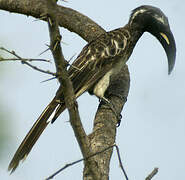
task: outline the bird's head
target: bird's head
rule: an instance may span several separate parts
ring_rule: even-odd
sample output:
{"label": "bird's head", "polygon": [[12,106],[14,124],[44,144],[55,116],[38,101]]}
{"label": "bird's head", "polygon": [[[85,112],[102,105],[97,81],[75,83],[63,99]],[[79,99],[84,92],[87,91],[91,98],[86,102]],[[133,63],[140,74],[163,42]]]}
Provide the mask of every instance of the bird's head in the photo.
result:
{"label": "bird's head", "polygon": [[129,22],[130,27],[136,27],[140,29],[143,32],[147,31],[148,32],[155,36],[160,42],[165,50],[168,60],[168,73],[170,74],[173,68],[175,63],[176,53],[176,47],[174,38],[169,25],[168,19],[162,11],[158,8],[152,6],[148,6],[144,5],[146,6],[141,6],[133,10],[130,17]]}

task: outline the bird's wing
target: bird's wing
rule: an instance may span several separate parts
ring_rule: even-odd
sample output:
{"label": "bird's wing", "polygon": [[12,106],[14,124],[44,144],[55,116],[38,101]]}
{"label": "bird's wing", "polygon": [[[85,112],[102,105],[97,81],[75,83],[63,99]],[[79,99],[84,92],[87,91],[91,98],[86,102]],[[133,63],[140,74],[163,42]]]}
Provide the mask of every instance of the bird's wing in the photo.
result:
{"label": "bird's wing", "polygon": [[74,89],[76,96],[77,97],[90,88],[100,79],[117,63],[117,59],[119,59],[122,55],[123,57],[125,47],[127,42],[127,38],[117,29],[118,30],[111,31],[101,35],[95,40],[86,45],[71,66],[68,71],[69,76],[73,84]]}
{"label": "bird's wing", "polygon": [[[116,29],[118,30],[111,31],[101,35],[95,40],[92,41],[83,48],[81,52],[77,58],[70,67],[68,71],[69,76],[73,84],[73,86],[76,98],[78,97],[86,91],[90,89],[100,79],[115,65],[117,60],[121,57],[122,57],[125,52],[125,49],[128,37],[125,36],[120,29]],[[64,110],[65,108],[64,104],[60,104],[62,105],[57,108],[55,115],[52,120],[52,124]]]}

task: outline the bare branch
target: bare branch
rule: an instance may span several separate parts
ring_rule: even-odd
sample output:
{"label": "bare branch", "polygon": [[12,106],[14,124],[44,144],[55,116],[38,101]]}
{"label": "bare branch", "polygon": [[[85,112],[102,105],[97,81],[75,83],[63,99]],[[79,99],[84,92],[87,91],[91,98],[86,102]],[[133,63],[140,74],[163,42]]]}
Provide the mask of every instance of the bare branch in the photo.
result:
{"label": "bare branch", "polygon": [[40,56],[49,50],[50,50],[50,47],[48,48],[42,52],[38,54],[40,55],[38,56]]}
{"label": "bare branch", "polygon": [[154,170],[144,179],[147,180],[151,180],[158,172],[158,168],[154,168]]}
{"label": "bare branch", "polygon": [[71,163],[66,164],[66,165],[51,175],[47,178],[45,179],[48,180],[54,178],[54,176],[55,176],[67,168],[76,164],[82,161],[88,160],[89,159],[99,154],[103,153],[108,150],[114,147],[115,147],[117,152],[119,163],[121,168],[124,173],[126,180],[128,180],[127,174],[126,173],[123,167],[119,151],[119,147],[115,144],[106,148],[101,151],[99,151],[87,157],[83,158],[80,159]]}
{"label": "bare branch", "polygon": [[54,76],[58,76],[57,75],[56,73],[50,72],[48,69],[47,71],[39,68],[38,67],[31,64],[28,62],[37,61],[50,62],[50,60],[40,59],[29,59],[20,57],[19,55],[14,52],[16,51],[10,51],[5,48],[1,47],[0,48],[1,50],[5,51],[10,54],[18,58],[11,58],[5,59],[1,57],[0,60],[1,61],[8,61],[12,60],[13,61],[17,61],[17,60],[21,61],[21,63],[26,65],[32,68],[33,69],[38,71],[44,73]]}
{"label": "bare branch", "polygon": [[32,62],[37,61],[48,62],[52,62],[50,60],[42,59],[33,59],[21,58],[23,59],[15,58],[4,58],[0,57],[0,61],[27,61]]}
{"label": "bare branch", "polygon": [[116,145],[115,144],[116,149],[119,162],[120,166],[121,169],[124,174],[126,180],[128,180],[128,177],[125,170],[124,169],[121,159],[120,152],[119,151],[119,147]]}
{"label": "bare branch", "polygon": [[10,60],[14,61],[19,60],[24,61],[28,61],[32,62],[33,61],[37,61],[50,62],[51,64],[51,60],[42,59],[36,58],[37,59],[30,58],[32,59],[28,58],[23,58],[16,54],[15,51],[10,51],[7,49],[3,47],[0,47],[0,50],[2,50],[10,54],[15,56],[16,57],[18,58],[9,58],[5,59],[1,57],[0,61],[12,61]]}
{"label": "bare branch", "polygon": [[95,153],[87,157],[83,158],[80,159],[71,163],[66,164],[66,165],[57,171],[47,178],[45,179],[48,180],[54,178],[54,176],[55,176],[61,172],[62,171],[69,167],[74,165],[82,161],[87,160],[90,158],[92,158],[92,157],[102,153],[115,146],[116,145],[111,145],[113,146],[110,146],[101,151]]}

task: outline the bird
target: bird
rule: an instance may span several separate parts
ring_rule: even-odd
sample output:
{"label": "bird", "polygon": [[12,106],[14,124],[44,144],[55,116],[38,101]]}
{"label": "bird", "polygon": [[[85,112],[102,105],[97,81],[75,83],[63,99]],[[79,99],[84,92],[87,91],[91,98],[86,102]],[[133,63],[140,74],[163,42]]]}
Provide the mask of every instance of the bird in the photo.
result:
{"label": "bird", "polygon": [[[86,45],[68,69],[68,74],[74,88],[75,98],[77,98],[87,91],[92,94],[105,101],[109,102],[110,101],[103,96],[109,86],[111,76],[118,74],[131,55],[136,44],[144,32],[148,32],[155,36],[165,50],[168,62],[168,74],[170,74],[174,68],[176,56],[176,45],[174,37],[171,31],[167,16],[157,7],[147,5],[143,5],[132,10],[128,23],[124,26],[119,28],[102,34],[97,37]],[[8,169],[11,173],[15,171],[20,161],[25,159],[44,130],[50,122],[50,118],[53,123],[66,108],[62,91],[62,86],[61,84],[55,96],[38,118],[20,145],[10,163]]]}

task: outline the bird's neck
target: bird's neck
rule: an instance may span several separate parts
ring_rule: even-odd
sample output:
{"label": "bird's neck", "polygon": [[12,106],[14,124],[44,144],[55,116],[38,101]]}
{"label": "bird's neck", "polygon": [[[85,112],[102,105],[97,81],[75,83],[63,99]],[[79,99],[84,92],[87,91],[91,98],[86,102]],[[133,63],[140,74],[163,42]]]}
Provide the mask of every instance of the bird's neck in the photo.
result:
{"label": "bird's neck", "polygon": [[144,32],[140,26],[133,26],[129,24],[125,25],[122,29],[121,27],[120,29],[124,34],[126,34],[127,38],[127,47],[128,49],[126,50],[128,54],[128,59],[132,53],[133,50],[137,42],[140,38]]}
{"label": "bird's neck", "polygon": [[143,34],[145,32],[143,31],[144,27],[141,27],[143,26],[135,23],[133,24],[128,24],[127,27],[129,30],[131,37],[131,39],[134,44],[134,46]]}

